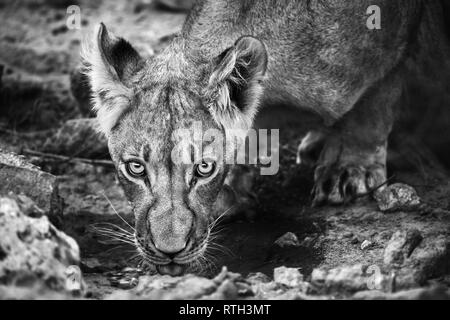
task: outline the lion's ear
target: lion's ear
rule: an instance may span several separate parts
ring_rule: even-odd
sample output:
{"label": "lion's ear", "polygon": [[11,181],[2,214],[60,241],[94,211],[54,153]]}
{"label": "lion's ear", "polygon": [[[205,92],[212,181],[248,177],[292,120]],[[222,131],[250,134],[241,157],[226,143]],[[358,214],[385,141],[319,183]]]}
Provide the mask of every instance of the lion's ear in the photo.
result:
{"label": "lion's ear", "polygon": [[210,111],[215,119],[226,128],[232,128],[247,129],[251,126],[258,109],[259,102],[263,92],[262,82],[266,73],[268,62],[268,57],[266,49],[263,43],[254,37],[246,36],[239,39],[234,46],[227,50],[218,57],[216,62],[215,68],[209,80],[209,84],[206,93]]}
{"label": "lion's ear", "polygon": [[94,106],[100,126],[102,132],[108,135],[117,122],[123,112],[128,108],[133,97],[130,80],[135,73],[142,68],[144,61],[137,52],[128,42],[121,38],[117,38],[109,34],[103,23],[101,23],[96,30],[92,41],[87,45],[83,49],[82,55],[86,73],[89,79],[93,96]]}

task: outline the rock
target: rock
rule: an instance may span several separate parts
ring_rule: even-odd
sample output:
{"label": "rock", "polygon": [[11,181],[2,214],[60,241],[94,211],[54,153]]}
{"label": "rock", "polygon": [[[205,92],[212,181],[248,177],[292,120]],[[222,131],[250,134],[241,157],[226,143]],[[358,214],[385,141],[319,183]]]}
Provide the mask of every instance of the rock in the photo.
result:
{"label": "rock", "polygon": [[282,248],[287,247],[299,247],[300,245],[299,241],[297,237],[294,233],[290,232],[287,233],[275,241],[275,244]]}
{"label": "rock", "polygon": [[302,242],[301,245],[301,246],[308,247],[312,247],[316,239],[317,238],[309,237],[305,237]]}
{"label": "rock", "polygon": [[354,234],[351,232],[350,231],[346,231],[342,236],[344,238],[348,239],[353,238]]}
{"label": "rock", "polygon": [[252,273],[248,275],[246,279],[247,281],[248,282],[252,284],[259,283],[266,283],[271,282],[271,278],[266,275],[262,273],[258,272],[256,273]]}
{"label": "rock", "polygon": [[407,211],[416,209],[421,205],[421,200],[417,193],[415,189],[410,186],[403,184],[398,183],[387,187],[382,190],[375,193],[375,199],[377,202],[379,209],[384,212]]}
{"label": "rock", "polygon": [[83,116],[90,117],[96,116],[92,109],[91,96],[91,88],[89,83],[89,79],[83,71],[81,66],[71,71],[70,76],[70,87],[72,95],[76,101],[78,106],[79,110]]}
{"label": "rock", "polygon": [[149,275],[143,269],[127,267],[122,269],[122,271],[118,272],[108,272],[109,276],[109,281],[111,285],[120,289],[127,290],[133,288],[137,286],[139,281],[138,277],[145,275]]}
{"label": "rock", "polygon": [[[72,280],[73,272],[68,272],[77,266],[79,262],[79,249],[77,243],[71,238],[54,227],[45,216],[34,218],[26,216],[21,210],[19,205],[11,196],[0,196],[0,285],[11,287],[17,287],[32,290],[37,286],[43,286],[49,290],[60,291],[68,291],[73,290],[74,286],[68,286],[68,280]],[[78,273],[75,280],[81,282],[81,273]]]}
{"label": "rock", "polygon": [[386,247],[384,253],[384,261],[385,267],[391,270],[395,275],[395,288],[404,290],[426,285],[429,280],[438,278],[446,275],[450,273],[450,239],[448,235],[444,230],[442,234],[427,234],[424,237],[417,229],[409,229],[395,232]]}
{"label": "rock", "polygon": [[[373,273],[366,274],[365,269],[362,265],[356,265],[352,266],[344,266],[329,270],[321,269],[314,269],[311,275],[311,283],[327,292],[337,292],[340,294],[351,292],[355,292],[367,290],[373,275]],[[384,287],[384,279],[381,275],[377,275],[377,283]]]}
{"label": "rock", "polygon": [[276,268],[274,271],[274,282],[289,287],[293,288],[301,286],[303,282],[303,276],[299,271],[298,269],[294,268],[288,268],[283,266],[283,267]]}
{"label": "rock", "polygon": [[239,287],[238,282],[242,281],[240,275],[230,273],[224,268],[220,274],[213,279],[209,279],[193,275],[186,275],[182,277],[160,276],[162,275],[148,276],[144,276],[140,277],[137,287],[127,292],[120,292],[110,295],[108,299],[135,299],[164,300],[191,300],[198,299],[217,300],[238,299]]}
{"label": "rock", "polygon": [[264,274],[260,273],[251,274],[246,278],[246,282],[250,284],[252,294],[250,299],[265,300],[292,300],[305,299],[307,294],[310,290],[310,284],[303,281],[303,277],[298,269],[282,267],[274,270],[274,281]]}
{"label": "rock", "polygon": [[42,148],[43,152],[51,153],[73,157],[86,158],[90,159],[95,158],[100,158],[104,159],[109,157],[109,153],[106,138],[97,130],[98,126],[97,120],[94,118],[87,118],[85,119],[76,119],[65,122],[63,126],[57,131],[55,135],[47,139]]}
{"label": "rock", "polygon": [[369,241],[370,240],[365,240],[361,245],[361,250],[363,250],[363,251],[368,249],[373,246],[373,242]]}
{"label": "rock", "polygon": [[3,300],[65,300],[74,299],[73,295],[65,292],[61,292],[48,289],[45,285],[36,285],[35,287],[29,288],[14,285],[10,286],[0,285],[0,299]]}
{"label": "rock", "polygon": [[401,266],[405,260],[411,255],[413,251],[421,242],[423,238],[420,232],[416,229],[410,229],[405,231],[398,231],[394,233],[387,245],[384,252],[384,264],[388,266]]}
{"label": "rock", "polygon": [[425,237],[417,248],[413,250],[413,251],[409,258],[404,261],[403,265],[399,268],[394,264],[394,269],[396,273],[396,289],[408,289],[426,285],[429,280],[441,277],[450,274],[450,239],[448,234],[442,234],[438,236],[429,236]]}
{"label": "rock", "polygon": [[363,291],[356,293],[353,297],[353,299],[360,300],[450,300],[450,290],[444,286],[435,286],[437,287],[425,288],[420,288],[409,290],[402,291],[395,293],[388,293],[376,290],[367,291]]}
{"label": "rock", "polygon": [[130,289],[136,286],[137,284],[136,279],[129,279],[131,280],[124,279],[120,279],[118,283],[118,288],[123,289],[125,290]]}
{"label": "rock", "polygon": [[24,158],[12,153],[6,152],[0,150],[0,181],[2,181],[0,188],[0,194],[7,194],[10,192],[21,195],[22,194],[30,198],[34,201],[39,208],[45,211],[51,221],[56,225],[60,225],[62,216],[63,206],[63,200],[59,197],[58,190],[58,183],[56,177],[48,173],[43,172],[38,168],[24,160]]}

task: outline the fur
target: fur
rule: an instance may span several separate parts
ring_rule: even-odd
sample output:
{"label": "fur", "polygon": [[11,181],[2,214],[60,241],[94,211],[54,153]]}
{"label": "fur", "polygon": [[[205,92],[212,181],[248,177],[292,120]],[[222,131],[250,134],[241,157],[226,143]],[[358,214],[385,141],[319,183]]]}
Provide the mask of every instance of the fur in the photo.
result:
{"label": "fur", "polygon": [[[184,269],[166,267],[172,262],[183,265],[195,264],[204,253],[210,240],[209,236],[218,214],[226,214],[231,207],[219,213],[221,199],[230,198],[224,182],[241,180],[227,178],[230,167],[219,160],[214,174],[206,179],[195,177],[195,165],[179,165],[171,161],[171,152],[176,145],[189,150],[195,141],[186,138],[181,142],[175,132],[200,121],[205,129],[215,129],[226,135],[230,129],[250,129],[260,105],[287,104],[316,113],[322,117],[326,134],[317,139],[305,139],[300,154],[317,149],[307,144],[319,141],[321,146],[315,172],[314,203],[344,203],[372,191],[386,182],[386,145],[394,120],[394,109],[402,94],[403,80],[410,69],[426,71],[429,65],[438,65],[436,79],[447,79],[450,72],[449,47],[446,36],[446,22],[442,5],[448,5],[448,0],[357,0],[351,1],[329,0],[199,0],[187,18],[182,31],[162,53],[144,62],[127,41],[110,36],[103,25],[98,28],[93,42],[86,47],[84,57],[93,92],[94,104],[102,130],[108,137],[110,153],[117,166],[119,178],[132,205],[136,219],[136,242],[145,259],[161,267],[162,272],[177,273]],[[366,26],[367,8],[375,4],[381,8],[382,30],[369,30]],[[127,161],[137,161],[145,165],[147,175],[138,183],[125,171]],[[205,146],[205,154],[214,153]]]}

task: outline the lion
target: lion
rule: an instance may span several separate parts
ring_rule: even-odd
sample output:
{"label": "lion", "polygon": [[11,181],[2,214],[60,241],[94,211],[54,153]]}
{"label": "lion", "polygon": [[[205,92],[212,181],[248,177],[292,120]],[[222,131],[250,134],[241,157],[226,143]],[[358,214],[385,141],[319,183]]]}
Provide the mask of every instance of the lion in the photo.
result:
{"label": "lion", "polygon": [[[188,158],[197,152],[193,138],[180,137],[178,132],[200,122],[204,130],[214,130],[226,136],[231,129],[250,130],[260,107],[286,103],[319,115],[323,121],[322,129],[308,133],[299,148],[299,161],[315,165],[314,204],[342,204],[353,197],[366,194],[386,183],[387,142],[395,119],[394,109],[402,94],[403,78],[408,69],[425,69],[431,59],[439,61],[441,70],[449,70],[448,48],[442,2],[432,0],[360,0],[356,1],[310,0],[279,1],[275,0],[198,0],[189,14],[179,35],[159,54],[145,61],[125,39],[113,36],[102,23],[97,28],[92,43],[86,46],[83,54],[93,95],[94,107],[102,133],[106,135],[111,156],[116,166],[118,176],[135,215],[135,243],[145,260],[154,265],[161,274],[181,275],[204,258],[215,223],[228,211],[222,202],[239,196],[248,197],[251,185],[241,179],[246,174],[232,177],[233,166],[225,162],[211,143],[204,143],[200,156],[190,162],[173,161],[173,149],[178,147]],[[367,29],[367,8],[377,4],[381,13],[381,28]],[[310,150],[320,148],[318,157],[312,156]]]}

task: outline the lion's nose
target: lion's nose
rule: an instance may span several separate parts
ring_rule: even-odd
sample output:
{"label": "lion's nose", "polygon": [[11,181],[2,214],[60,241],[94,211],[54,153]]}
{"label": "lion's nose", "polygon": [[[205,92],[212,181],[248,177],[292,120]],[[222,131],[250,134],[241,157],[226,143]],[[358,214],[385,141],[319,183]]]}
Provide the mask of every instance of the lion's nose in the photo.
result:
{"label": "lion's nose", "polygon": [[175,245],[173,244],[169,246],[162,245],[157,243],[154,244],[156,249],[161,253],[172,259],[174,258],[184,250],[187,246],[188,241],[184,241],[186,242],[180,242],[179,244]]}

